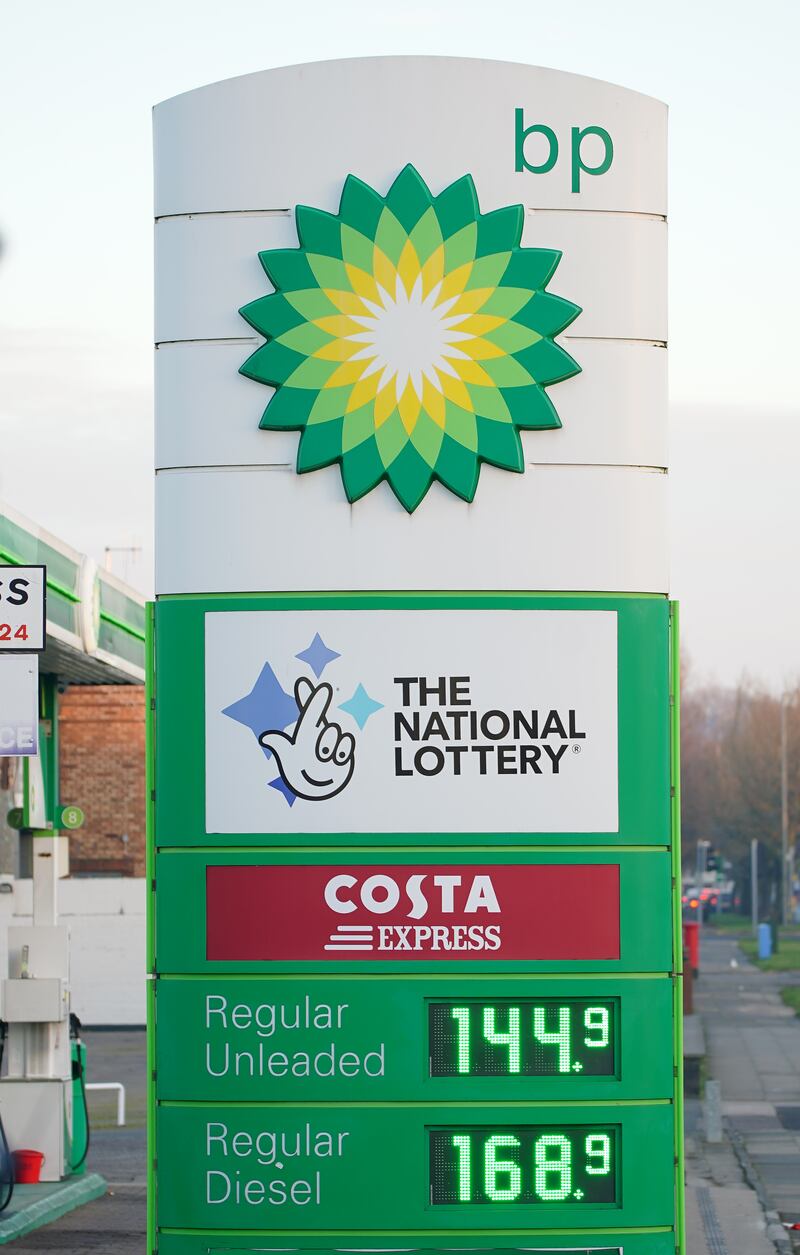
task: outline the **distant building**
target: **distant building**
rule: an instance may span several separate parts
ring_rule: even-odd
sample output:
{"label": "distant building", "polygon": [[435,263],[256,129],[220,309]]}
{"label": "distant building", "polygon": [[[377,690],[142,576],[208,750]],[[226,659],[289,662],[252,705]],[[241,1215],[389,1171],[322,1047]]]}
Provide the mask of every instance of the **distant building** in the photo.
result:
{"label": "distant building", "polygon": [[61,797],[66,803],[74,799],[85,812],[85,824],[70,836],[70,874],[145,876],[145,707],[143,686],[73,686],[61,697],[59,713],[61,782]]}

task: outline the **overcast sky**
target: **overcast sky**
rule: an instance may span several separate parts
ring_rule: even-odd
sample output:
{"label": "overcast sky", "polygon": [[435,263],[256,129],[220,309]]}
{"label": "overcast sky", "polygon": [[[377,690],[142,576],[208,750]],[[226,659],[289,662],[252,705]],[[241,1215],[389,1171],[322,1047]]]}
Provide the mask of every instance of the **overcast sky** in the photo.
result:
{"label": "overcast sky", "polygon": [[793,0],[647,3],[643,1],[435,0],[422,4],[369,0],[310,0],[295,6],[249,0],[137,0],[135,6],[101,0],[4,0],[0,84],[3,133],[0,184],[0,496],[76,546],[102,558],[104,546],[141,546],[141,559],[114,558],[117,572],[152,591],[151,106],[159,100],[210,81],[283,64],[341,56],[419,53],[493,57],[545,65],[614,81],[666,100],[670,106],[670,329],[673,478],[673,592],[682,599],[684,635],[696,674],[734,683],[745,671],[775,687],[800,676],[800,582],[797,571],[800,504],[795,472],[800,451],[798,173],[800,5]]}

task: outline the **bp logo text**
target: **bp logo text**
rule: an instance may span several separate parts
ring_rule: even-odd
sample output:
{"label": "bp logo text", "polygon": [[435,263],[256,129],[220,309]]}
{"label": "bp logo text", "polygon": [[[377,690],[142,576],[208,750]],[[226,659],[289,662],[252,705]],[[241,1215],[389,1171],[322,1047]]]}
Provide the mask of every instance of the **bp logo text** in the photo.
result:
{"label": "bp logo text", "polygon": [[[613,163],[614,149],[612,137],[606,129],[597,125],[575,126],[571,127],[568,145],[561,141],[553,127],[539,121],[528,121],[522,108],[516,108],[515,113],[515,172],[525,171],[538,175],[547,174],[555,168],[560,159],[570,161],[572,193],[580,193],[582,175],[601,176],[609,171]],[[561,153],[568,146],[569,155],[562,158]]]}

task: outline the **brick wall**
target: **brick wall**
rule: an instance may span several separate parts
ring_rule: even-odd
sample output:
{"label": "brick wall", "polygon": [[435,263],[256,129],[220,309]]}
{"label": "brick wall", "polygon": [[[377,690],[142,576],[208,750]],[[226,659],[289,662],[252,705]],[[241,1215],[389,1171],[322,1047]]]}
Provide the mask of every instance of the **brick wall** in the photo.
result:
{"label": "brick wall", "polygon": [[70,866],[72,872],[107,872],[131,876],[143,876],[145,863],[145,711],[143,686],[73,686],[60,699],[59,715],[60,745],[60,802],[77,804],[85,811],[85,826],[70,834]]}

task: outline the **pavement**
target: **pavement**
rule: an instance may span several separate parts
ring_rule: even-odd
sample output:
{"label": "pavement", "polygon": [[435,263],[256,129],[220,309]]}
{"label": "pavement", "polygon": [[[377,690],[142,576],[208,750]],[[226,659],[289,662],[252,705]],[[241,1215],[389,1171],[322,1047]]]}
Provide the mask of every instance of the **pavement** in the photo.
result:
{"label": "pavement", "polygon": [[695,984],[695,1005],[705,1037],[705,1079],[719,1081],[721,1091],[722,1141],[707,1141],[704,1106],[696,1101],[687,1101],[687,1255],[772,1255],[800,1250],[800,1233],[793,1236],[783,1225],[800,1220],[800,1019],[780,1001],[779,988],[798,981],[796,973],[764,973],[746,960],[735,940],[706,930],[702,938],[699,980]]}

